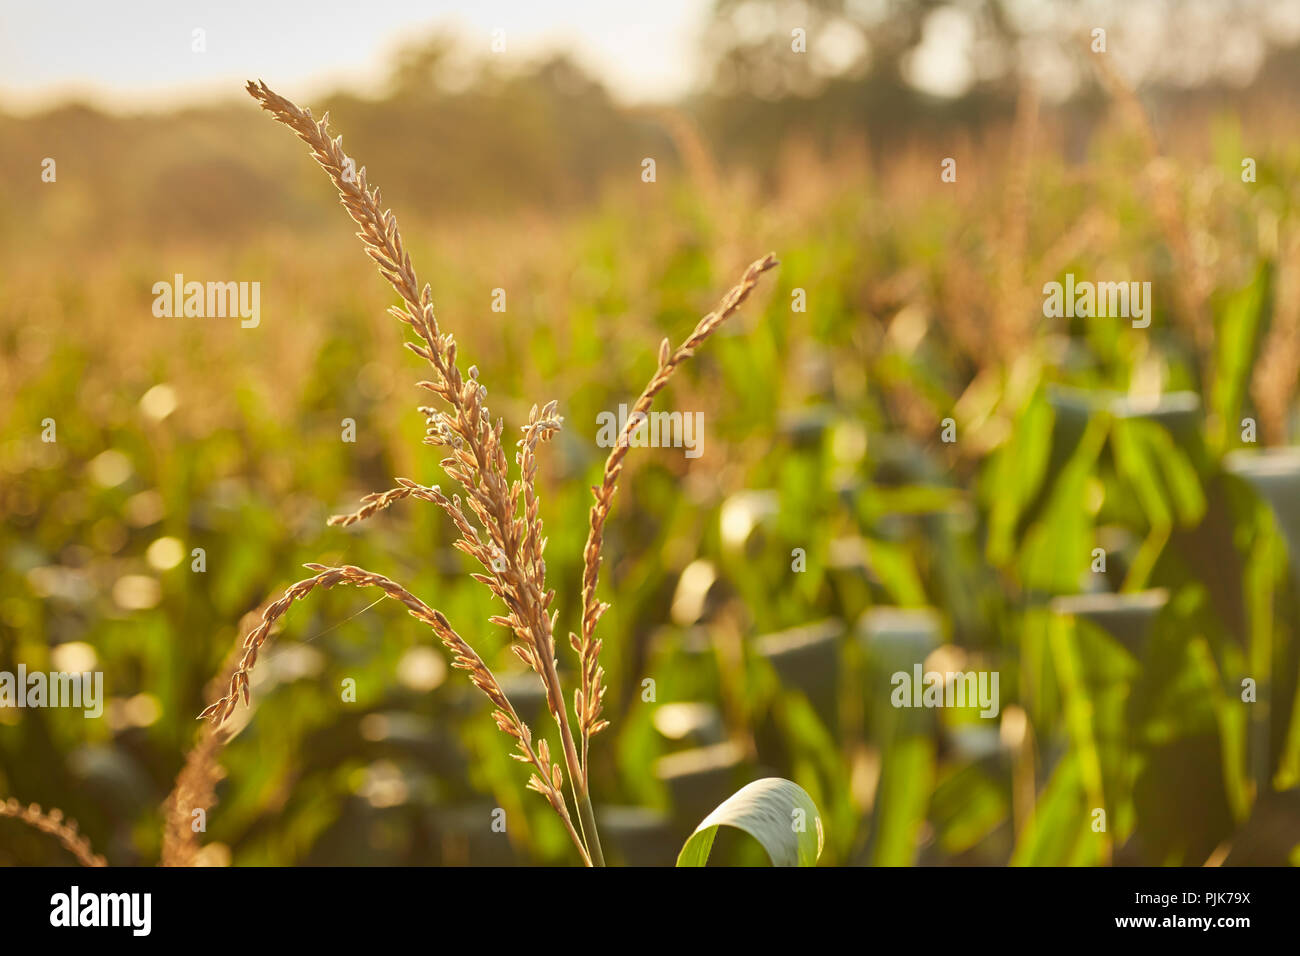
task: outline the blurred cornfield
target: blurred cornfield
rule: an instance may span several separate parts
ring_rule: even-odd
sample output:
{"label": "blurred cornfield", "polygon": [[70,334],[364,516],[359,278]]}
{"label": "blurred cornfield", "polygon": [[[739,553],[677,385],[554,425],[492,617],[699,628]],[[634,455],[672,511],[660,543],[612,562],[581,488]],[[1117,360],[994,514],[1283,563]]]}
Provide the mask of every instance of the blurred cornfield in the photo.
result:
{"label": "blurred cornfield", "polygon": [[[782,262],[731,326],[675,378],[658,407],[704,411],[703,455],[634,449],[607,534],[604,631],[610,727],[593,745],[592,786],[607,852],[617,863],[668,864],[699,819],[742,784],[766,773],[790,777],[811,793],[825,819],[824,865],[1300,863],[1300,466],[1294,396],[1300,352],[1300,140],[1257,115],[1208,110],[1193,125],[1155,126],[1120,85],[1080,123],[1043,108],[1028,85],[979,129],[879,144],[858,133],[816,143],[790,132],[757,160],[681,112],[627,113],[553,63],[534,83],[463,94],[449,113],[403,87],[378,105],[343,96],[322,104],[399,216],[412,256],[510,431],[533,403],[557,399],[567,427],[543,452],[539,484],[562,635],[575,621],[591,487],[598,479],[597,415],[635,397],[664,335],[678,341],[753,258],[772,249]],[[421,446],[420,368],[385,309],[391,299],[307,156],[246,103],[158,118],[114,119],[80,109],[0,122],[0,395],[0,670],[103,670],[109,701],[101,721],[68,710],[0,710],[0,794],[64,809],[114,864],[153,864],[160,854],[161,805],[195,737],[209,682],[258,607],[301,574],[302,562],[354,563],[399,579],[445,612],[499,674],[520,668],[438,510],[405,506],[345,531],[324,523],[397,475],[437,483],[437,452]],[[572,859],[566,838],[469,687],[399,606],[340,589],[298,604],[259,668],[253,711],[227,749],[202,859],[212,865],[560,863]],[[1000,673],[1000,711],[893,709],[890,674],[916,665]],[[1153,321],[1043,318],[1042,285],[1064,277],[1152,282]],[[186,279],[261,282],[261,323],[152,316],[153,283]],[[56,845],[10,821],[0,821],[0,863],[66,863]],[[526,719],[543,713],[541,686],[522,673],[507,682]],[[717,862],[756,862],[756,846],[719,839]],[[557,137],[547,117],[581,115],[591,128]],[[58,159],[58,182],[39,182],[42,156]],[[641,182],[641,157],[659,157],[657,181]],[[582,189],[546,185],[549,163]],[[421,175],[432,152],[463,157]],[[957,158],[957,182],[940,181],[943,158]],[[342,419],[356,420],[356,443],[340,441]],[[1242,182],[1242,158],[1256,160],[1257,181]]]}

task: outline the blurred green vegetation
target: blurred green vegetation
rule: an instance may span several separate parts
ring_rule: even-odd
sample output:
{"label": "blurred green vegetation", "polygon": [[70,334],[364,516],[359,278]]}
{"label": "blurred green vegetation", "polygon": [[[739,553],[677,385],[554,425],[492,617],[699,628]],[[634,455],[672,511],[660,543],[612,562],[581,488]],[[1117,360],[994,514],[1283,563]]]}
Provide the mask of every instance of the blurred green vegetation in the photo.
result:
{"label": "blurred green vegetation", "polygon": [[[703,457],[671,449],[634,449],[606,536],[603,635],[611,728],[592,742],[592,785],[607,852],[616,862],[670,863],[699,819],[746,781],[771,773],[798,781],[825,816],[824,864],[1296,863],[1300,839],[1299,464],[1257,449],[1295,437],[1294,375],[1261,376],[1265,356],[1294,348],[1299,327],[1300,142],[1256,149],[1254,131],[1224,116],[1201,127],[1200,149],[1153,162],[1131,129],[1107,117],[1074,158],[1069,121],[1024,105],[962,147],[915,140],[882,161],[849,139],[823,151],[792,135],[766,153],[768,168],[717,163],[716,139],[680,116],[625,113],[562,61],[527,79],[487,78],[449,101],[423,99],[438,47],[402,63],[388,100],[320,103],[399,216],[414,264],[511,430],[534,404],[557,399],[567,427],[543,452],[539,485],[561,636],[575,626],[590,492],[603,463],[595,416],[633,398],[653,370],[658,341],[682,339],[753,258],[773,249],[783,261],[737,318],[679,373],[656,407],[705,412]],[[130,121],[74,110],[0,124],[5,158],[35,184],[40,156],[58,156],[58,182],[5,193],[0,323],[0,671],[94,660],[111,699],[101,721],[60,710],[0,711],[0,794],[63,808],[115,865],[158,860],[162,803],[195,735],[208,684],[258,608],[315,562],[356,564],[399,580],[445,614],[500,674],[537,732],[546,732],[540,689],[518,666],[440,511],[408,502],[346,531],[323,523],[399,476],[439,483],[436,451],[422,446],[421,366],[384,310],[392,298],[304,150],[252,105]],[[448,672],[429,634],[392,603],[342,588],[295,605],[255,672],[254,707],[226,751],[204,859],[212,864],[383,864],[572,862],[571,846],[462,675]],[[1153,283],[1151,328],[1115,319],[1043,319],[1041,285],[1065,276]],[[152,284],[172,277],[261,282],[261,324],[152,316]],[[890,674],[923,662],[936,669],[998,671],[1000,710],[892,708]],[[0,862],[65,862],[46,838],[0,820]],[[713,861],[757,863],[762,851],[723,832]],[[1281,407],[1252,443],[1239,423]],[[644,155],[663,155],[655,184],[639,180]],[[957,152],[958,182],[940,182],[939,160]],[[1243,155],[1258,160],[1258,182],[1240,181]],[[356,420],[356,444],[339,440],[343,418]],[[339,700],[344,679],[356,680],[356,703]],[[57,443],[40,441],[44,419],[56,421]],[[496,807],[507,810],[507,833],[490,828]]]}

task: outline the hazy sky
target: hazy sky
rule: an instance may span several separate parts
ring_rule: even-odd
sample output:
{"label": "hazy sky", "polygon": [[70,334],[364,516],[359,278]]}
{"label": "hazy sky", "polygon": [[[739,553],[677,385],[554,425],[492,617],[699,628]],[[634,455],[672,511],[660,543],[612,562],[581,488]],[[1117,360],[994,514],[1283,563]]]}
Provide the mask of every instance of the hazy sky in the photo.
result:
{"label": "hazy sky", "polygon": [[[75,94],[113,108],[150,108],[202,97],[236,95],[243,79],[259,77],[304,96],[336,79],[367,85],[384,78],[383,57],[405,40],[420,37],[439,25],[457,26],[467,41],[489,50],[494,29],[505,30],[506,56],[529,57],[548,49],[569,49],[624,99],[669,98],[684,91],[696,74],[695,40],[710,8],[708,0],[461,0],[179,0],[4,0],[0,14],[0,109],[28,111]],[[206,53],[192,52],[194,29],[206,31]]]}
{"label": "hazy sky", "polygon": [[[0,0],[0,110],[28,112],[74,96],[119,111],[164,108],[176,103],[236,97],[244,79],[261,78],[304,99],[343,84],[359,92],[376,91],[387,76],[386,57],[405,42],[422,39],[440,28],[453,28],[472,52],[490,52],[495,31],[504,31],[506,59],[526,61],[553,50],[568,51],[624,101],[673,99],[685,92],[699,74],[698,41],[710,15],[712,0]],[[1300,0],[1248,0],[1251,16],[1225,14],[1224,0],[1205,0],[1178,5],[1178,17],[1171,18],[1169,4],[1134,0],[1087,0],[1057,4],[1042,0],[1017,0],[1009,5],[1026,38],[1024,63],[1049,99],[1068,95],[1075,81],[1059,49],[1063,40],[1098,23],[1109,24],[1122,71],[1135,81],[1154,69],[1161,79],[1195,84],[1212,75],[1247,83],[1263,60],[1267,42],[1288,43],[1300,39]],[[997,57],[979,46],[970,13],[956,3],[933,11],[923,26],[922,41],[903,64],[905,77],[919,88],[941,96],[960,95]],[[845,30],[817,32],[813,53],[833,54]],[[783,36],[790,26],[780,19],[761,24]],[[205,52],[194,51],[194,30],[204,30]],[[874,0],[856,0],[856,8],[873,9]],[[1046,38],[1050,45],[1035,54],[1033,44]],[[846,49],[851,62],[861,38]]]}

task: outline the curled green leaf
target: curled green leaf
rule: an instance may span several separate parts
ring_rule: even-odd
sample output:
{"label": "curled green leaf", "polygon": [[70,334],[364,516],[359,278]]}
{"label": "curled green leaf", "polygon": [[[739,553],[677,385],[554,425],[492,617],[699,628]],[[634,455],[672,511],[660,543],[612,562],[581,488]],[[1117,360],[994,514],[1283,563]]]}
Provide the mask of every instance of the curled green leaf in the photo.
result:
{"label": "curled green leaf", "polygon": [[721,804],[702,821],[682,848],[677,861],[678,867],[701,867],[706,864],[719,826],[729,826],[747,833],[760,843],[774,866],[814,866],[821,855],[824,839],[822,822],[815,803],[801,787],[789,780],[773,777],[758,780],[745,786]]}

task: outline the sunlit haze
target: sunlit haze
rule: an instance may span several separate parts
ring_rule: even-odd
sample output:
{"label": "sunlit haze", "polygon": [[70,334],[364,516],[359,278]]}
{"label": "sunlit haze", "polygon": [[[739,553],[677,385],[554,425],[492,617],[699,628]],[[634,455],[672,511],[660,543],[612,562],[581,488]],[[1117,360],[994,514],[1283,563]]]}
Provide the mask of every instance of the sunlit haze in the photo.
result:
{"label": "sunlit haze", "polygon": [[[141,0],[132,4],[56,2],[8,5],[0,25],[0,109],[26,112],[74,97],[117,110],[155,109],[232,95],[246,78],[261,76],[287,87],[310,91],[345,81],[366,90],[386,76],[385,59],[395,50],[441,28],[454,29],[468,43],[490,50],[494,32],[503,29],[507,56],[524,60],[556,50],[567,50],[625,100],[668,99],[683,92],[695,77],[695,38],[710,5],[704,0],[659,0],[652,4],[607,3],[596,0],[483,0],[476,2],[377,0],[361,4],[339,0],[275,3],[245,1],[177,3],[165,0]],[[206,52],[192,52],[194,30],[205,30]]]}

